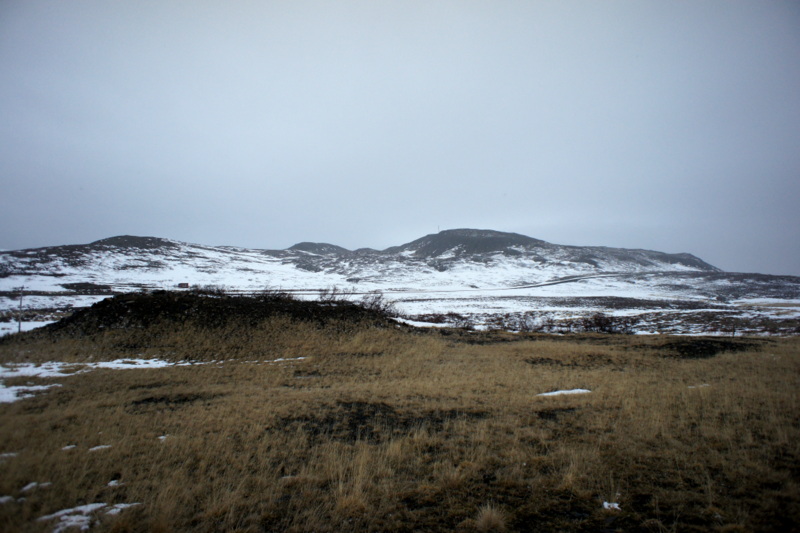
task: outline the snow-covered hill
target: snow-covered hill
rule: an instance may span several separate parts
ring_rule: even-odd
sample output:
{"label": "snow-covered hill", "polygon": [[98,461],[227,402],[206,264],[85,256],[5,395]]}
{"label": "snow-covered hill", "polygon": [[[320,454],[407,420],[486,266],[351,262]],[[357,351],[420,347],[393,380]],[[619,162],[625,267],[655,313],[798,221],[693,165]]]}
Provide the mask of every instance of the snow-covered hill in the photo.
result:
{"label": "snow-covered hill", "polygon": [[[800,278],[726,274],[693,255],[601,247],[561,246],[518,234],[484,230],[462,229],[444,231],[381,251],[369,249],[348,250],[332,244],[303,242],[284,250],[264,250],[192,244],[153,237],[118,236],[86,244],[0,252],[0,297],[0,310],[8,315],[18,304],[19,287],[24,287],[23,309],[86,305],[111,293],[145,289],[178,289],[182,287],[217,286],[240,293],[280,288],[310,297],[332,287],[359,293],[382,291],[408,317],[418,319],[453,313],[484,324],[502,315],[541,315],[558,300],[562,302],[549,315],[560,316],[598,311],[631,313],[642,307],[682,306],[675,302],[708,303],[717,311],[735,301],[770,298],[781,304],[781,312],[796,311],[795,300],[800,304]],[[632,305],[621,305],[622,298]]]}
{"label": "snow-covered hill", "polygon": [[366,249],[351,251],[334,245],[321,243],[300,243],[285,250],[257,250],[220,246],[206,246],[150,237],[114,237],[89,244],[52,247],[0,253],[0,276],[6,291],[9,284],[24,285],[30,290],[62,291],[72,289],[74,283],[91,283],[119,290],[142,286],[170,288],[180,283],[221,285],[241,290],[258,290],[268,286],[289,289],[317,289],[333,286],[355,286],[362,289],[407,290],[426,288],[506,288],[539,283],[563,277],[615,272],[626,273],[655,272],[717,272],[716,268],[689,254],[668,254],[652,251],[594,247],[559,246],[516,234],[482,230],[449,230],[382,251]]}

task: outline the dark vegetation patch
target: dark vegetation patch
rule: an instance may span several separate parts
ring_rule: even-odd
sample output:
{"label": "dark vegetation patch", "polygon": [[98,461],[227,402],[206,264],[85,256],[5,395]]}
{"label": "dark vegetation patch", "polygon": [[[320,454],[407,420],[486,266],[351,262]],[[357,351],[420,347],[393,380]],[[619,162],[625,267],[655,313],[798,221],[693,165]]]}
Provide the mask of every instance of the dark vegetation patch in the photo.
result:
{"label": "dark vegetation patch", "polygon": [[397,436],[405,435],[414,430],[424,428],[430,431],[442,431],[446,422],[459,419],[473,420],[486,418],[488,414],[482,411],[468,411],[455,409],[426,411],[409,413],[400,411],[385,403],[380,402],[376,403],[355,401],[351,402],[339,401],[335,407],[316,415],[291,416],[278,419],[268,430],[277,430],[284,431],[301,430],[307,434],[312,442],[327,440],[331,439],[349,443],[364,441],[372,443],[386,442]]}
{"label": "dark vegetation patch", "polygon": [[518,342],[524,340],[528,340],[525,337],[502,331],[494,330],[475,330],[459,328],[442,328],[431,331],[434,334],[446,337],[451,341],[472,345],[488,345],[513,342]]}
{"label": "dark vegetation patch", "polygon": [[336,356],[344,356],[364,358],[380,357],[384,355],[384,352],[355,352],[350,351],[346,352],[334,352],[333,355]]}
{"label": "dark vegetation patch", "polygon": [[722,352],[737,352],[750,350],[764,344],[767,340],[749,340],[745,341],[741,340],[717,339],[705,338],[698,339],[691,338],[677,338],[655,348],[668,353],[665,355],[674,357],[694,359],[711,358]]}
{"label": "dark vegetation patch", "polygon": [[554,366],[565,366],[564,362],[555,359],[544,357],[533,357],[525,360],[525,362],[535,366],[537,365]]}
{"label": "dark vegetation patch", "polygon": [[209,401],[221,395],[207,394],[185,393],[172,394],[155,396],[148,396],[139,400],[134,400],[128,404],[126,411],[133,414],[139,414],[150,411],[160,411],[165,410],[174,411],[190,405],[199,401]]}
{"label": "dark vegetation patch", "polygon": [[164,387],[168,386],[173,387],[176,385],[184,385],[189,382],[185,380],[180,381],[176,380],[174,381],[160,381],[148,383],[137,383],[132,385],[128,387],[128,391],[129,390],[152,389]]}
{"label": "dark vegetation patch", "polygon": [[305,369],[297,369],[293,371],[293,376],[297,378],[309,378],[322,377],[322,374],[318,370],[314,369],[309,370]]}
{"label": "dark vegetation patch", "polygon": [[620,364],[607,355],[603,354],[578,354],[566,360],[561,360],[544,357],[534,357],[525,359],[526,363],[536,366],[545,366],[576,369],[581,368],[591,368],[601,366],[618,366]]}
{"label": "dark vegetation patch", "polygon": [[571,407],[568,408],[557,408],[541,410],[535,412],[536,416],[541,420],[558,421],[561,416],[562,415],[574,412],[578,409]]}
{"label": "dark vegetation patch", "polygon": [[606,296],[608,297],[564,298],[565,302],[571,302],[573,306],[588,306],[597,308],[625,310],[634,309],[695,310],[699,309],[718,308],[723,309],[724,306],[708,303],[710,302],[691,300],[687,299],[683,300],[653,300],[623,297]]}
{"label": "dark vegetation patch", "polygon": [[86,282],[77,282],[75,283],[67,283],[60,285],[64,288],[68,290],[83,294],[112,294],[112,287],[109,285]]}

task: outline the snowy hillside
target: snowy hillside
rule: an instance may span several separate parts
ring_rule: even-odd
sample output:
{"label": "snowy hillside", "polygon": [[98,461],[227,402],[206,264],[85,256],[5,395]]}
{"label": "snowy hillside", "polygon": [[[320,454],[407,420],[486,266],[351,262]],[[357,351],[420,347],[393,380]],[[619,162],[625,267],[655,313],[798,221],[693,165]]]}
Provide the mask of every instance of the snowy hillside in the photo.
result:
{"label": "snowy hillside", "polygon": [[556,316],[563,316],[566,308],[573,314],[597,311],[629,312],[636,307],[607,303],[609,298],[640,302],[639,307],[653,307],[652,302],[691,302],[694,308],[703,301],[716,311],[735,300],[772,298],[781,304],[781,312],[796,310],[793,300],[800,300],[799,278],[727,274],[692,255],[616,248],[561,246],[518,234],[484,230],[461,229],[445,231],[380,251],[369,249],[349,250],[332,244],[303,242],[284,250],[262,250],[192,244],[152,237],[118,236],[86,244],[0,252],[0,310],[7,318],[19,305],[19,287],[24,287],[23,309],[61,309],[89,304],[116,292],[206,286],[218,286],[238,293],[280,288],[310,297],[331,286],[359,293],[382,291],[409,318],[420,319],[430,315],[455,313],[485,324],[498,315],[524,313],[530,316],[552,307]]}
{"label": "snowy hillside", "polygon": [[367,290],[406,290],[424,288],[505,288],[539,283],[568,276],[608,273],[719,271],[692,255],[609,248],[558,246],[521,235],[481,230],[450,230],[382,251],[364,249],[353,252],[331,244],[301,243],[284,250],[255,250],[221,246],[205,246],[149,237],[115,237],[84,245],[62,246],[0,253],[0,275],[3,291],[23,284],[28,290],[51,291],[69,290],[74,283],[92,283],[119,290],[143,286],[169,288],[181,283],[222,285],[241,290],[258,290],[268,286],[289,289],[317,289],[332,286],[354,286]]}

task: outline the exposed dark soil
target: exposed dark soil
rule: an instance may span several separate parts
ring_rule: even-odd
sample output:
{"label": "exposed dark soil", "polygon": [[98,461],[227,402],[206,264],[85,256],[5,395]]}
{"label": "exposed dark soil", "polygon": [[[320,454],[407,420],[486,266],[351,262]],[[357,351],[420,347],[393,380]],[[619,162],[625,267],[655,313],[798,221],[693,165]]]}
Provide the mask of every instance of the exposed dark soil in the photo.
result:
{"label": "exposed dark soil", "polygon": [[199,401],[208,401],[220,395],[200,394],[171,394],[173,395],[154,396],[150,396],[130,402],[126,409],[130,413],[141,413],[153,410],[161,411],[162,410],[168,410],[173,411],[189,405]]}
{"label": "exposed dark soil", "polygon": [[484,412],[453,410],[440,410],[423,412],[405,413],[385,403],[356,402],[338,402],[335,408],[329,409],[315,416],[284,417],[278,420],[270,429],[285,431],[302,429],[312,441],[332,439],[352,443],[359,441],[365,441],[373,443],[385,442],[399,435],[404,435],[417,428],[423,428],[433,431],[441,431],[447,421],[459,419],[482,419],[489,415]]}
{"label": "exposed dark soil", "polygon": [[541,420],[558,421],[561,415],[575,412],[577,409],[573,407],[567,408],[557,408],[540,410],[535,412],[536,416]]}
{"label": "exposed dark soil", "polygon": [[568,360],[560,360],[544,357],[535,357],[526,359],[525,362],[535,366],[547,366],[565,368],[590,368],[600,366],[608,367],[609,366],[621,366],[609,357],[601,354],[582,354]]}

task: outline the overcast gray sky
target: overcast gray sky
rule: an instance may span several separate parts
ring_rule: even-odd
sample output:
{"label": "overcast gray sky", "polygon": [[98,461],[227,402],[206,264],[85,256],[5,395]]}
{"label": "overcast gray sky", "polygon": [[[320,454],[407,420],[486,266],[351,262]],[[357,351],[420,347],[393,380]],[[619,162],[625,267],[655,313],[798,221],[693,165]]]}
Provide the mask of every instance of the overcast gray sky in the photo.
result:
{"label": "overcast gray sky", "polygon": [[692,253],[725,270],[800,275],[800,3],[787,1],[408,1],[74,1],[2,0],[0,14],[0,248],[12,249],[87,242],[119,234],[151,235],[205,244],[281,249],[303,240],[329,242],[350,248],[395,246],[441,229],[468,227],[517,232],[559,244],[616,246]]}

